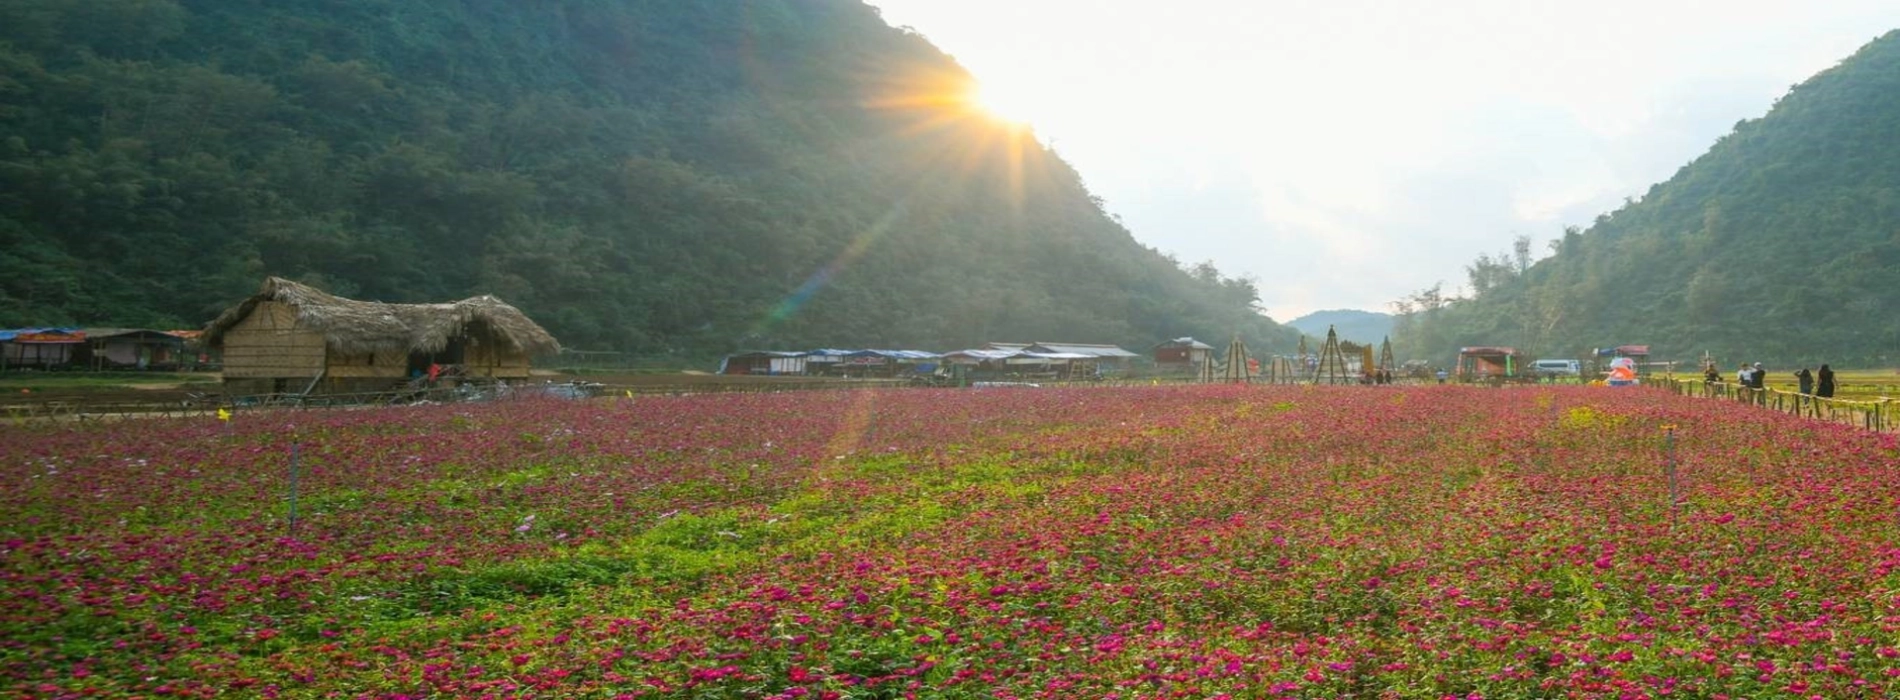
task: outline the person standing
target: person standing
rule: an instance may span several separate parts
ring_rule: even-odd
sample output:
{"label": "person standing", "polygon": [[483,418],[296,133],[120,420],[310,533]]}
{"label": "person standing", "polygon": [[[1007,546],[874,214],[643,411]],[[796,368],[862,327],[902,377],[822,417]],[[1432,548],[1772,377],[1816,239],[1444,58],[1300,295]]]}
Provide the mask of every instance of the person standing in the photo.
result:
{"label": "person standing", "polygon": [[1813,375],[1805,366],[1795,373],[1798,383],[1798,392],[1803,395],[1808,395],[1812,393],[1813,385]]}
{"label": "person standing", "polygon": [[1817,385],[1815,389],[1815,396],[1823,398],[1832,398],[1836,390],[1835,375],[1828,364],[1821,365],[1817,374]]}
{"label": "person standing", "polygon": [[1762,390],[1764,387],[1766,372],[1762,363],[1756,362],[1753,366],[1750,376],[1750,387],[1756,390]]}

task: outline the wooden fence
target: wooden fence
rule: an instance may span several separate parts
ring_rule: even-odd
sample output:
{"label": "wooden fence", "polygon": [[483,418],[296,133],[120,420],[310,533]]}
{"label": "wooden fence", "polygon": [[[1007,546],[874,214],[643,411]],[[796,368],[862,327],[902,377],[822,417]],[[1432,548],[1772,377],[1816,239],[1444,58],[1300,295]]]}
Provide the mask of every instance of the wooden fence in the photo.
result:
{"label": "wooden fence", "polygon": [[1895,414],[1896,407],[1892,398],[1886,396],[1869,400],[1854,400],[1820,397],[1770,388],[1755,389],[1731,383],[1684,379],[1671,382],[1663,387],[1681,395],[1732,400],[1795,415],[1858,425],[1868,430],[1881,431],[1900,430],[1900,421]]}

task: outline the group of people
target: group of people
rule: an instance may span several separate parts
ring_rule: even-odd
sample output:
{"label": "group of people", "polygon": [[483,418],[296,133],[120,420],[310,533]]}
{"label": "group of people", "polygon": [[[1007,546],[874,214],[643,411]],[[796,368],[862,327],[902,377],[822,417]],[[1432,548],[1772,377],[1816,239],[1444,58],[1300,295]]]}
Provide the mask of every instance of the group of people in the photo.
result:
{"label": "group of people", "polygon": [[1361,373],[1360,382],[1363,385],[1383,385],[1392,383],[1394,378],[1392,371],[1385,369],[1377,369],[1370,372]]}
{"label": "group of people", "polygon": [[[1830,398],[1834,395],[1836,386],[1834,373],[1828,364],[1822,364],[1817,372],[1811,372],[1805,366],[1793,374],[1797,380],[1799,393],[1824,398]],[[1754,389],[1763,389],[1767,372],[1759,361],[1751,364],[1743,363],[1737,371],[1738,386]],[[1714,364],[1705,366],[1705,381],[1712,384],[1721,382],[1721,377]]]}
{"label": "group of people", "polygon": [[1795,373],[1798,382],[1800,394],[1812,394],[1817,397],[1830,398],[1834,395],[1836,386],[1835,375],[1828,364],[1822,364],[1817,373],[1812,373],[1804,367]]}

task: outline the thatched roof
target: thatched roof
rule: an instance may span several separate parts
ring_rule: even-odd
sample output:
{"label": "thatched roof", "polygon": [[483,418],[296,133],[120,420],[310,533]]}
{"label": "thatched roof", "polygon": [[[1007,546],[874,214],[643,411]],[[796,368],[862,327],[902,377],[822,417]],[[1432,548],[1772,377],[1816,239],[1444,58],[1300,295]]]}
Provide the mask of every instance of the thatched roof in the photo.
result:
{"label": "thatched roof", "polygon": [[295,307],[300,325],[322,334],[330,348],[349,355],[394,350],[406,352],[436,353],[444,349],[452,338],[463,335],[468,325],[486,324],[502,342],[532,354],[558,353],[559,345],[551,335],[516,308],[488,294],[450,303],[422,304],[395,304],[352,300],[332,295],[301,283],[270,276],[255,294],[224,312],[206,327],[202,341],[209,347],[221,347],[224,334],[249,315],[259,302],[278,301]]}

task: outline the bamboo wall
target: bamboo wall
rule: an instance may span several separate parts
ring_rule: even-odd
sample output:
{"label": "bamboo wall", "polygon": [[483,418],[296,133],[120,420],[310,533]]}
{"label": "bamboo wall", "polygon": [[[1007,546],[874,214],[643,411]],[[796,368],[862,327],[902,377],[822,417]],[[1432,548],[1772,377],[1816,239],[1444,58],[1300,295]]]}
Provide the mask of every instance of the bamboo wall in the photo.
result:
{"label": "bamboo wall", "polygon": [[324,340],[320,333],[298,327],[295,308],[281,302],[264,301],[255,305],[250,313],[224,335],[222,357],[224,378],[243,378],[314,377],[324,370],[326,357]]}
{"label": "bamboo wall", "polygon": [[403,379],[407,377],[408,354],[400,350],[385,350],[372,353],[348,355],[333,351],[327,355],[328,367],[327,376],[341,378],[358,378]]}

